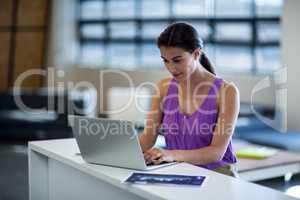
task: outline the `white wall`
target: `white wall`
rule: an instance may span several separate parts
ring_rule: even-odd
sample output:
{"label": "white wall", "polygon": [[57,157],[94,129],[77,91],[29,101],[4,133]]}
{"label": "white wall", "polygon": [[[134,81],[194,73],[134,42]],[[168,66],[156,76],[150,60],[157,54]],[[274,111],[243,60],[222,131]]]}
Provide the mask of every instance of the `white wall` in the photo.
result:
{"label": "white wall", "polygon": [[288,96],[288,125],[289,129],[300,131],[300,92],[299,88],[300,70],[299,58],[300,48],[300,1],[298,0],[285,0],[284,8],[283,12],[282,25],[283,30],[282,35],[282,54],[283,66],[287,66],[288,82],[287,80]]}

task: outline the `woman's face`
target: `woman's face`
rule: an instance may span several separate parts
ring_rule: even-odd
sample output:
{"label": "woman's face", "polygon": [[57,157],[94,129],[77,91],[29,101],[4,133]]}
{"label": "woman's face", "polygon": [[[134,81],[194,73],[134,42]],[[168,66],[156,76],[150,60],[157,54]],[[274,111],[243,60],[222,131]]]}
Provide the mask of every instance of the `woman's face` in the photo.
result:
{"label": "woman's face", "polygon": [[195,50],[192,54],[182,48],[172,47],[161,46],[159,49],[160,49],[161,58],[162,58],[165,65],[165,66],[174,78],[179,81],[180,80],[186,80],[191,73],[195,71],[197,64],[194,62],[199,60],[199,57],[196,55],[200,53],[196,51]]}

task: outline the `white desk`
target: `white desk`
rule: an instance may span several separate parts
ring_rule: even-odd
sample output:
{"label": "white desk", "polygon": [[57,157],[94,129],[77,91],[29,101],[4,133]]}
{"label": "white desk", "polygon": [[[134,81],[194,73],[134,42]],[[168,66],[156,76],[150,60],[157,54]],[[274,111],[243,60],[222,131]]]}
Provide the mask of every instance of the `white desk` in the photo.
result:
{"label": "white desk", "polygon": [[29,142],[29,191],[31,200],[36,200],[47,199],[51,200],[80,199],[132,199],[193,199],[197,198],[210,199],[228,199],[235,200],[272,199],[291,199],[293,198],[277,191],[238,179],[233,178],[185,163],[162,168],[152,172],[177,174],[198,175],[208,175],[209,179],[206,185],[202,187],[170,186],[138,185],[125,185],[120,182],[130,174],[133,170],[97,165],[86,164],[79,155],[75,154],[79,152],[78,147],[74,139],[64,139],[62,140],[52,140]]}
{"label": "white desk", "polygon": [[[288,151],[284,150],[278,149],[278,153],[275,155],[265,159],[260,160],[239,158],[237,164],[239,177],[244,180],[249,181],[256,181],[268,179],[283,176],[285,177],[285,180],[289,180],[293,174],[300,173],[300,154],[298,153]],[[252,144],[242,140],[234,139],[233,142],[233,146],[235,151],[243,148],[254,147],[261,147],[263,146]],[[163,148],[166,146],[164,137],[159,134],[155,145],[158,147]]]}

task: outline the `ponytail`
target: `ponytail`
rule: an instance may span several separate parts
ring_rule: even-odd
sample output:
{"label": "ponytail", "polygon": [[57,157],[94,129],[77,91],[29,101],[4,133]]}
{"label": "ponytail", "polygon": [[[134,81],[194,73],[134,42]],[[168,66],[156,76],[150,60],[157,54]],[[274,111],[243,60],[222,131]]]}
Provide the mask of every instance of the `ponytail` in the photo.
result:
{"label": "ponytail", "polygon": [[216,75],[215,70],[213,66],[207,56],[202,50],[201,52],[201,56],[200,61],[199,59],[201,65],[208,71],[213,74]]}

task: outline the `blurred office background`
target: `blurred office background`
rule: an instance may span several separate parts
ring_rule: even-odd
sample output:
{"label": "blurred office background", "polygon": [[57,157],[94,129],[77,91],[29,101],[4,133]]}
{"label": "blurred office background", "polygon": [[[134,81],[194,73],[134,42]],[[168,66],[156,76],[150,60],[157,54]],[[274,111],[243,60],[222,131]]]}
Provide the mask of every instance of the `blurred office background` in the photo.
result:
{"label": "blurred office background", "polygon": [[[218,75],[236,84],[239,89],[242,105],[240,118],[254,114],[251,105],[255,105],[262,118],[269,122],[270,129],[287,131],[300,132],[298,101],[300,97],[297,86],[299,70],[297,53],[300,45],[300,27],[297,21],[300,17],[300,1],[294,0],[119,0],[0,0],[0,142],[1,163],[0,168],[0,199],[28,199],[27,150],[26,144],[28,140],[63,138],[73,137],[71,131],[67,124],[67,115],[71,113],[83,115],[122,118],[143,122],[146,112],[139,112],[132,104],[128,110],[113,116],[106,115],[105,111],[125,105],[128,98],[130,83],[127,78],[131,79],[134,87],[139,87],[145,82],[155,83],[168,74],[163,65],[155,40],[160,33],[168,24],[178,21],[186,21],[195,26],[204,42],[204,50],[215,66]],[[296,175],[289,181],[285,182],[281,177],[257,183],[286,192],[291,187],[300,184],[300,175]],[[32,110],[23,112],[15,102],[17,96]],[[22,81],[20,87],[15,87],[25,71],[35,73]],[[139,92],[146,95],[154,89],[148,85]],[[141,106],[146,110],[150,99],[140,99]],[[128,77],[120,75],[119,70],[125,73]]]}
{"label": "blurred office background", "polygon": [[81,1],[78,6],[77,25],[80,52],[76,62],[92,67],[104,67],[127,69],[161,69],[162,66],[158,50],[155,44],[155,40],[162,30],[170,23],[177,21],[187,21],[194,25],[205,42],[205,50],[217,67],[218,72],[253,74],[269,73],[281,67],[280,50],[280,38],[281,34],[280,19],[282,11],[282,0],[267,1],[263,0],[222,1],[218,0],[190,0],[186,1],[174,0],[165,0],[119,1]]}

